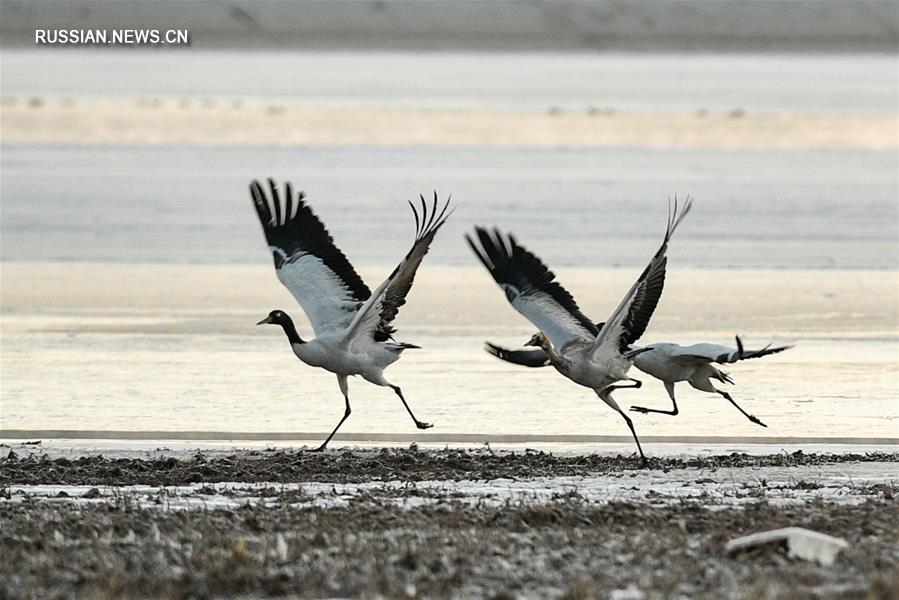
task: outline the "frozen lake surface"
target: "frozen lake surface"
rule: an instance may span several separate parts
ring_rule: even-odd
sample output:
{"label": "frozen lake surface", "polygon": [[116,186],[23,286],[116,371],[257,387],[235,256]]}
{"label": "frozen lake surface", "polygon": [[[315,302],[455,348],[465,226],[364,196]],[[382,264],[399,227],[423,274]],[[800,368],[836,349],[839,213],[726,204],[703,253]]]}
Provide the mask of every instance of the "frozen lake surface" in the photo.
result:
{"label": "frozen lake surface", "polygon": [[697,207],[672,247],[673,266],[754,268],[896,268],[899,262],[897,151],[825,150],[705,150],[395,147],[210,147],[4,145],[2,157],[2,252],[4,261],[67,261],[262,264],[268,255],[246,191],[249,180],[271,176],[307,191],[309,201],[351,261],[358,265],[387,265],[405,254],[413,226],[406,200],[437,190],[442,197],[452,194],[458,208],[425,264],[471,265],[473,260],[461,236],[475,224],[496,224],[514,232],[552,266],[604,267],[645,265],[664,229],[668,197],[694,195]]}

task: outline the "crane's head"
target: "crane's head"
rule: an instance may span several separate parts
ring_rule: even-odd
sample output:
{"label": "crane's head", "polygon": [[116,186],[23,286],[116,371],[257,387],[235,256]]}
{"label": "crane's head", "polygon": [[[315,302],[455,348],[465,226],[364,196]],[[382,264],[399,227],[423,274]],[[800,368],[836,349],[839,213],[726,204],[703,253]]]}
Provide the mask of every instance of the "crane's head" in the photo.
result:
{"label": "crane's head", "polygon": [[536,346],[545,349],[549,346],[549,341],[545,334],[541,331],[536,332],[524,346]]}
{"label": "crane's head", "polygon": [[257,323],[257,325],[268,324],[274,324],[283,326],[291,322],[290,318],[284,311],[277,309],[270,312],[268,316]]}

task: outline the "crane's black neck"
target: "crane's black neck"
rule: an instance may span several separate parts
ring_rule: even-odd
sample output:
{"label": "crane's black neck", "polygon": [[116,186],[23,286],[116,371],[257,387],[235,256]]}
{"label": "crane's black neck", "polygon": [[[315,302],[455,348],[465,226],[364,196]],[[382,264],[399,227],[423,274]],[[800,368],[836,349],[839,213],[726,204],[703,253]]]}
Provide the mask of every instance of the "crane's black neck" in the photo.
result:
{"label": "crane's black neck", "polygon": [[291,344],[302,344],[306,343],[299,335],[291,318],[285,315],[284,319],[277,323],[281,325]]}

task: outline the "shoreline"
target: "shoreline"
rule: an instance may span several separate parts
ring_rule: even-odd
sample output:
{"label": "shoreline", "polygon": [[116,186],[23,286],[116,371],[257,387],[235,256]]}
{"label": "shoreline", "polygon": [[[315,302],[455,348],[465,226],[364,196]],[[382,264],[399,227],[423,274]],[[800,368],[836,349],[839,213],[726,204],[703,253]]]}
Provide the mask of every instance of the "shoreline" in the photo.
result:
{"label": "shoreline", "polygon": [[200,483],[242,482],[283,483],[350,483],[404,481],[519,481],[543,478],[621,476],[625,473],[647,475],[649,488],[653,479],[680,472],[714,472],[719,470],[750,473],[746,482],[752,486],[758,486],[757,476],[751,474],[756,469],[805,469],[806,475],[822,478],[847,479],[839,467],[833,474],[827,470],[837,465],[869,465],[881,475],[867,473],[862,479],[890,483],[890,472],[880,470],[887,465],[899,463],[899,449],[859,453],[807,452],[800,450],[767,454],[750,454],[734,451],[724,454],[684,454],[668,456],[650,456],[645,466],[633,450],[615,454],[599,452],[556,453],[528,448],[507,449],[431,447],[354,447],[330,448],[321,453],[300,449],[272,447],[205,452],[200,449],[177,454],[156,449],[127,456],[100,453],[46,454],[40,444],[26,443],[3,447],[0,453],[0,486],[43,484],[120,486],[129,485],[177,486]]}
{"label": "shoreline", "polygon": [[[93,445],[103,446],[115,452],[117,444],[126,444],[131,448],[146,451],[154,450],[156,443],[172,443],[187,447],[186,453],[220,444],[240,442],[289,448],[295,447],[297,442],[307,442],[313,445],[327,436],[329,432],[227,431],[65,430],[53,429],[0,429],[0,445],[12,442],[24,445],[42,444],[47,441],[60,445],[61,450],[67,454],[90,453]],[[481,447],[485,445],[508,449],[527,448],[575,448],[630,445],[632,437],[624,435],[562,434],[555,435],[468,433],[461,432],[420,434],[383,432],[340,432],[333,437],[334,442],[353,442],[365,447],[378,447],[388,444],[412,444],[426,448],[436,448],[443,445],[459,448]],[[861,448],[874,449],[880,446],[899,446],[899,437],[805,436],[734,436],[694,435],[646,435],[641,437],[642,442],[672,446],[675,454],[693,451],[700,447],[710,452],[709,446],[720,449],[746,446],[760,448],[753,453],[763,452],[777,446],[842,446],[841,451],[850,452]],[[67,449],[66,444],[81,441],[82,447],[74,445]]]}

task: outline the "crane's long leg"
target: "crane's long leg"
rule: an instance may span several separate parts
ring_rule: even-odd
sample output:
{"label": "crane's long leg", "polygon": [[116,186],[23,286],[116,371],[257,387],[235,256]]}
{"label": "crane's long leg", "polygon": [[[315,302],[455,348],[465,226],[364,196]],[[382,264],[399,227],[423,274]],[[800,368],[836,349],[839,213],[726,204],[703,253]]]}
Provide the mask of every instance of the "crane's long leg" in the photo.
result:
{"label": "crane's long leg", "polygon": [[345,399],[345,413],[335,428],[323,443],[318,447],[311,451],[315,452],[319,452],[323,451],[341,426],[351,413],[351,409],[348,394],[348,387],[347,378],[344,376],[338,376],[338,382]]}
{"label": "crane's long leg", "polygon": [[672,402],[673,408],[672,410],[655,409],[638,406],[631,406],[630,410],[632,411],[639,412],[643,414],[654,413],[664,414],[674,416],[678,415],[679,411],[676,402],[674,391],[674,382],[663,382]]}
{"label": "crane's long leg", "polygon": [[417,419],[411,409],[404,397],[401,390],[399,386],[388,384],[394,391],[398,395],[410,416],[416,424],[417,428],[422,429],[427,429],[433,427],[433,425],[429,423],[423,422]]}
{"label": "crane's long leg", "polygon": [[764,427],[768,427],[761,420],[743,410],[733,399],[730,394],[714,387],[708,377],[697,378],[696,376],[688,380],[688,381],[692,387],[701,391],[712,393],[716,393],[724,397],[748,419],[752,422]]}
{"label": "crane's long leg", "polygon": [[746,417],[752,422],[759,425],[767,428],[767,425],[755,416],[748,413],[738,405],[730,395],[729,393],[719,390],[714,390],[725,398]]}
{"label": "crane's long leg", "polygon": [[[621,388],[640,387],[640,385],[634,385],[632,386],[610,386],[599,390],[595,390],[600,399],[610,407],[621,415],[627,424],[631,432],[644,466],[649,462],[644,454],[632,421],[620,407],[617,403],[610,395],[613,390]],[[639,380],[634,382],[640,384]]]}
{"label": "crane's long leg", "polygon": [[629,388],[638,389],[642,387],[642,381],[634,378],[628,378],[627,381],[631,381],[632,385],[620,384],[616,384],[605,388],[609,390],[622,389],[627,389]]}

